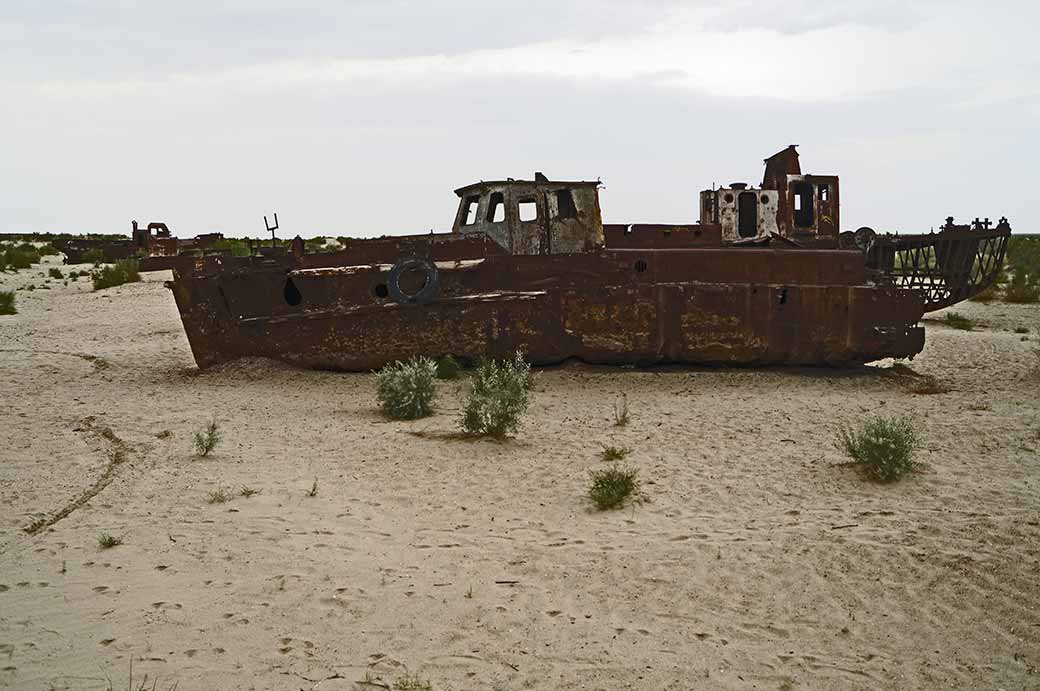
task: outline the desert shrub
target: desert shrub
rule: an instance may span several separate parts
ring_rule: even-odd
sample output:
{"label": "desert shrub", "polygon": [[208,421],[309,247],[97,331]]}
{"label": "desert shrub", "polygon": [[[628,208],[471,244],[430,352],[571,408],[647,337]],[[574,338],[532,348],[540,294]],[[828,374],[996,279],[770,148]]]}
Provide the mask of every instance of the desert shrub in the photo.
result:
{"label": "desert shrub", "polygon": [[393,691],[433,691],[432,683],[428,680],[422,679],[419,675],[405,674],[395,680],[392,687]]}
{"label": "desert shrub", "polygon": [[221,439],[221,435],[217,421],[214,418],[207,426],[205,430],[194,433],[193,443],[196,455],[200,457],[206,457],[215,447]]}
{"label": "desert shrub", "polygon": [[623,460],[625,458],[632,452],[632,448],[612,446],[604,446],[601,456],[602,460],[609,461]]}
{"label": "desert shrub", "polygon": [[59,280],[64,279],[64,275],[61,270],[55,267],[53,267],[48,270],[48,277]]}
{"label": "desert shrub", "polygon": [[140,281],[140,274],[138,268],[138,263],[136,259],[118,260],[115,264],[103,266],[92,272],[91,276],[94,290],[99,290],[134,282]]}
{"label": "desert shrub", "polygon": [[945,323],[952,328],[962,330],[972,330],[975,325],[974,321],[956,312],[948,312],[945,316]]}
{"label": "desert shrub", "polygon": [[100,549],[109,549],[123,544],[123,538],[114,536],[106,532],[102,532],[98,538],[98,544]]}
{"label": "desert shrub", "polygon": [[7,267],[15,270],[28,269],[34,264],[39,263],[40,259],[39,253],[29,244],[28,249],[23,249],[24,246],[15,247],[9,246],[4,250],[4,263]]}
{"label": "desert shrub", "polygon": [[458,378],[462,372],[462,366],[452,355],[444,355],[436,361],[436,378],[443,380],[453,380]]}
{"label": "desert shrub", "polygon": [[101,264],[104,260],[104,256],[102,250],[96,248],[85,251],[82,255],[82,263],[91,263],[96,265]]}
{"label": "desert shrub", "polygon": [[845,423],[839,424],[834,444],[837,448],[845,453],[858,465],[869,478],[884,483],[896,481],[919,466],[913,458],[923,444],[913,422],[909,417],[886,418],[874,415],[856,426]]}
{"label": "desert shrub", "polygon": [[61,253],[51,244],[47,243],[36,249],[40,256],[56,256]]}
{"label": "desert shrub", "polygon": [[437,365],[429,358],[418,356],[404,362],[393,362],[376,373],[377,385],[377,397],[380,408],[387,417],[398,420],[410,420],[425,417],[432,413],[432,404],[436,395],[435,380],[437,372]]}
{"label": "desert shrub", "polygon": [[639,490],[638,469],[613,466],[602,470],[595,470],[590,473],[591,483],[588,492],[589,497],[600,511],[620,507],[625,501]]}
{"label": "desert shrub", "polygon": [[621,393],[614,403],[614,418],[616,426],[624,426],[628,424],[629,420],[629,411],[627,397],[626,393]]}
{"label": "desert shrub", "polygon": [[210,491],[207,496],[207,503],[214,504],[218,504],[225,503],[233,497],[223,488],[219,488]]}
{"label": "desert shrub", "polygon": [[521,418],[528,406],[531,381],[530,366],[523,357],[523,353],[518,351],[512,360],[498,362],[489,359],[481,362],[476,369],[471,390],[460,420],[461,427],[468,434],[501,438],[518,430]]}
{"label": "desert shrub", "polygon": [[929,395],[947,393],[950,391],[950,387],[931,375],[925,375],[912,382],[910,389],[912,393],[920,395]]}
{"label": "desert shrub", "polygon": [[1027,304],[1035,303],[1040,301],[1040,284],[1034,283],[1031,284],[1027,279],[1027,275],[1024,269],[1020,267],[1015,270],[1011,282],[1004,288],[1004,301],[1008,303]]}
{"label": "desert shrub", "polygon": [[15,295],[14,291],[0,291],[0,315],[12,315],[17,313],[15,305]]}

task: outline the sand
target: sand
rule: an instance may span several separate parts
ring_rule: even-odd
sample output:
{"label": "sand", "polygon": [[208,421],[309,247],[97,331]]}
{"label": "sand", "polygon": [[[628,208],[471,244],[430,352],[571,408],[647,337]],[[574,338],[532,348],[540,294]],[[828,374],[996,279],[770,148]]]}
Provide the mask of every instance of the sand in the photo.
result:
{"label": "sand", "polygon": [[[948,394],[913,395],[910,375],[888,363],[856,370],[659,368],[643,371],[574,365],[538,370],[530,412],[518,437],[505,443],[454,438],[462,384],[443,384],[436,416],[416,422],[386,422],[376,413],[372,375],[303,371],[267,361],[244,361],[203,373],[196,369],[162,273],[139,283],[94,293],[85,280],[17,294],[19,314],[0,318],[0,687],[34,690],[127,688],[131,658],[136,682],[145,674],[162,689],[380,689],[415,674],[438,689],[1038,689],[1040,678],[1040,377],[1032,373],[1040,328],[1040,307],[966,303],[954,309],[986,322],[978,331],[957,331],[930,320],[926,350],[908,366],[953,388]],[[926,439],[924,470],[888,487],[864,481],[831,444],[835,423],[872,414],[915,416]],[[595,512],[583,494],[603,444],[632,447],[646,500],[616,511]],[[208,458],[193,459],[191,435],[216,417],[224,438]],[[43,283],[44,268],[0,276],[0,289]],[[631,424],[614,427],[611,406],[621,391],[628,395]],[[64,513],[63,517],[33,536],[22,528]],[[121,546],[99,550],[101,532],[124,538]],[[206,502],[217,487],[236,496],[224,505]]]}

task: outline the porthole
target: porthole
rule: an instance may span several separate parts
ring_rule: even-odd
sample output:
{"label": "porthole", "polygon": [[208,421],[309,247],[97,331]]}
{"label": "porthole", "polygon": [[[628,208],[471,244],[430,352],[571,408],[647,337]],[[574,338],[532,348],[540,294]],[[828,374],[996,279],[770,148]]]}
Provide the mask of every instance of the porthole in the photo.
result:
{"label": "porthole", "polygon": [[769,198],[767,195],[763,194],[762,196],[761,194],[760,200],[762,204],[768,204],[769,202]]}
{"label": "porthole", "polygon": [[383,283],[375,285],[374,292],[377,298],[383,299],[387,297],[389,293],[387,285]]}
{"label": "porthole", "polygon": [[734,202],[734,197],[732,193],[728,193],[724,195],[725,202],[730,203]]}

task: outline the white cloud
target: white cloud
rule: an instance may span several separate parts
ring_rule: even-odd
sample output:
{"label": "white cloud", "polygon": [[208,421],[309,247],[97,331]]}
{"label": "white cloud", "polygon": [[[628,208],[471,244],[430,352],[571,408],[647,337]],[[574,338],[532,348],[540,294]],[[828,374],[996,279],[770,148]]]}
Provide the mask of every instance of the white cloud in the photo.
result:
{"label": "white cloud", "polygon": [[[812,28],[798,33],[761,26],[746,28],[718,28],[732,23],[732,11],[699,8],[676,10],[644,32],[593,39],[567,38],[505,48],[473,50],[464,53],[382,58],[304,58],[275,61],[215,71],[180,73],[160,80],[66,81],[44,82],[37,88],[51,96],[127,96],[152,90],[207,89],[275,90],[300,87],[309,88],[366,83],[405,88],[428,88],[471,79],[544,78],[577,82],[620,82],[640,80],[664,87],[684,89],[724,99],[765,99],[805,104],[842,101],[918,87],[986,89],[985,102],[1022,92],[1025,80],[1034,80],[1030,59],[1009,60],[1009,49],[1028,55],[1026,46],[1010,49],[1005,30],[979,23],[972,9],[954,5],[918,24],[913,31],[891,28],[880,22],[813,18]],[[963,37],[970,26],[970,49],[935,49],[956,37]],[[999,68],[1002,74],[1000,88],[987,87],[987,70]]]}

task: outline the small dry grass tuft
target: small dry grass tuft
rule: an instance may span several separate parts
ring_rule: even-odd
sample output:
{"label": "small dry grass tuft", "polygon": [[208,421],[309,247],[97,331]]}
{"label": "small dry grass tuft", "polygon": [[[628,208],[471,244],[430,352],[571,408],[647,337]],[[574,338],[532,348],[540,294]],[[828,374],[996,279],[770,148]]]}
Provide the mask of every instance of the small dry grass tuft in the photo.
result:
{"label": "small dry grass tuft", "polygon": [[416,674],[407,674],[397,678],[394,682],[392,687],[394,691],[433,691],[432,683],[428,680],[424,680]]}
{"label": "small dry grass tuft", "polygon": [[109,549],[124,544],[124,539],[121,537],[114,536],[106,532],[102,532],[98,538],[98,543],[99,549]]}
{"label": "small dry grass tuft", "polygon": [[909,387],[910,392],[917,395],[930,395],[948,393],[951,389],[949,386],[941,382],[935,377],[931,375],[924,375],[912,382]]}
{"label": "small dry grass tuft", "polygon": [[225,503],[231,499],[230,494],[223,488],[218,488],[209,492],[207,498],[207,503],[214,504],[220,504]]}
{"label": "small dry grass tuft", "polygon": [[625,393],[621,393],[615,400],[613,409],[615,426],[626,426],[629,421],[629,410],[627,396]]}
{"label": "small dry grass tuft", "polygon": [[622,460],[632,453],[632,449],[627,447],[608,446],[604,446],[601,456],[603,461],[613,461]]}

